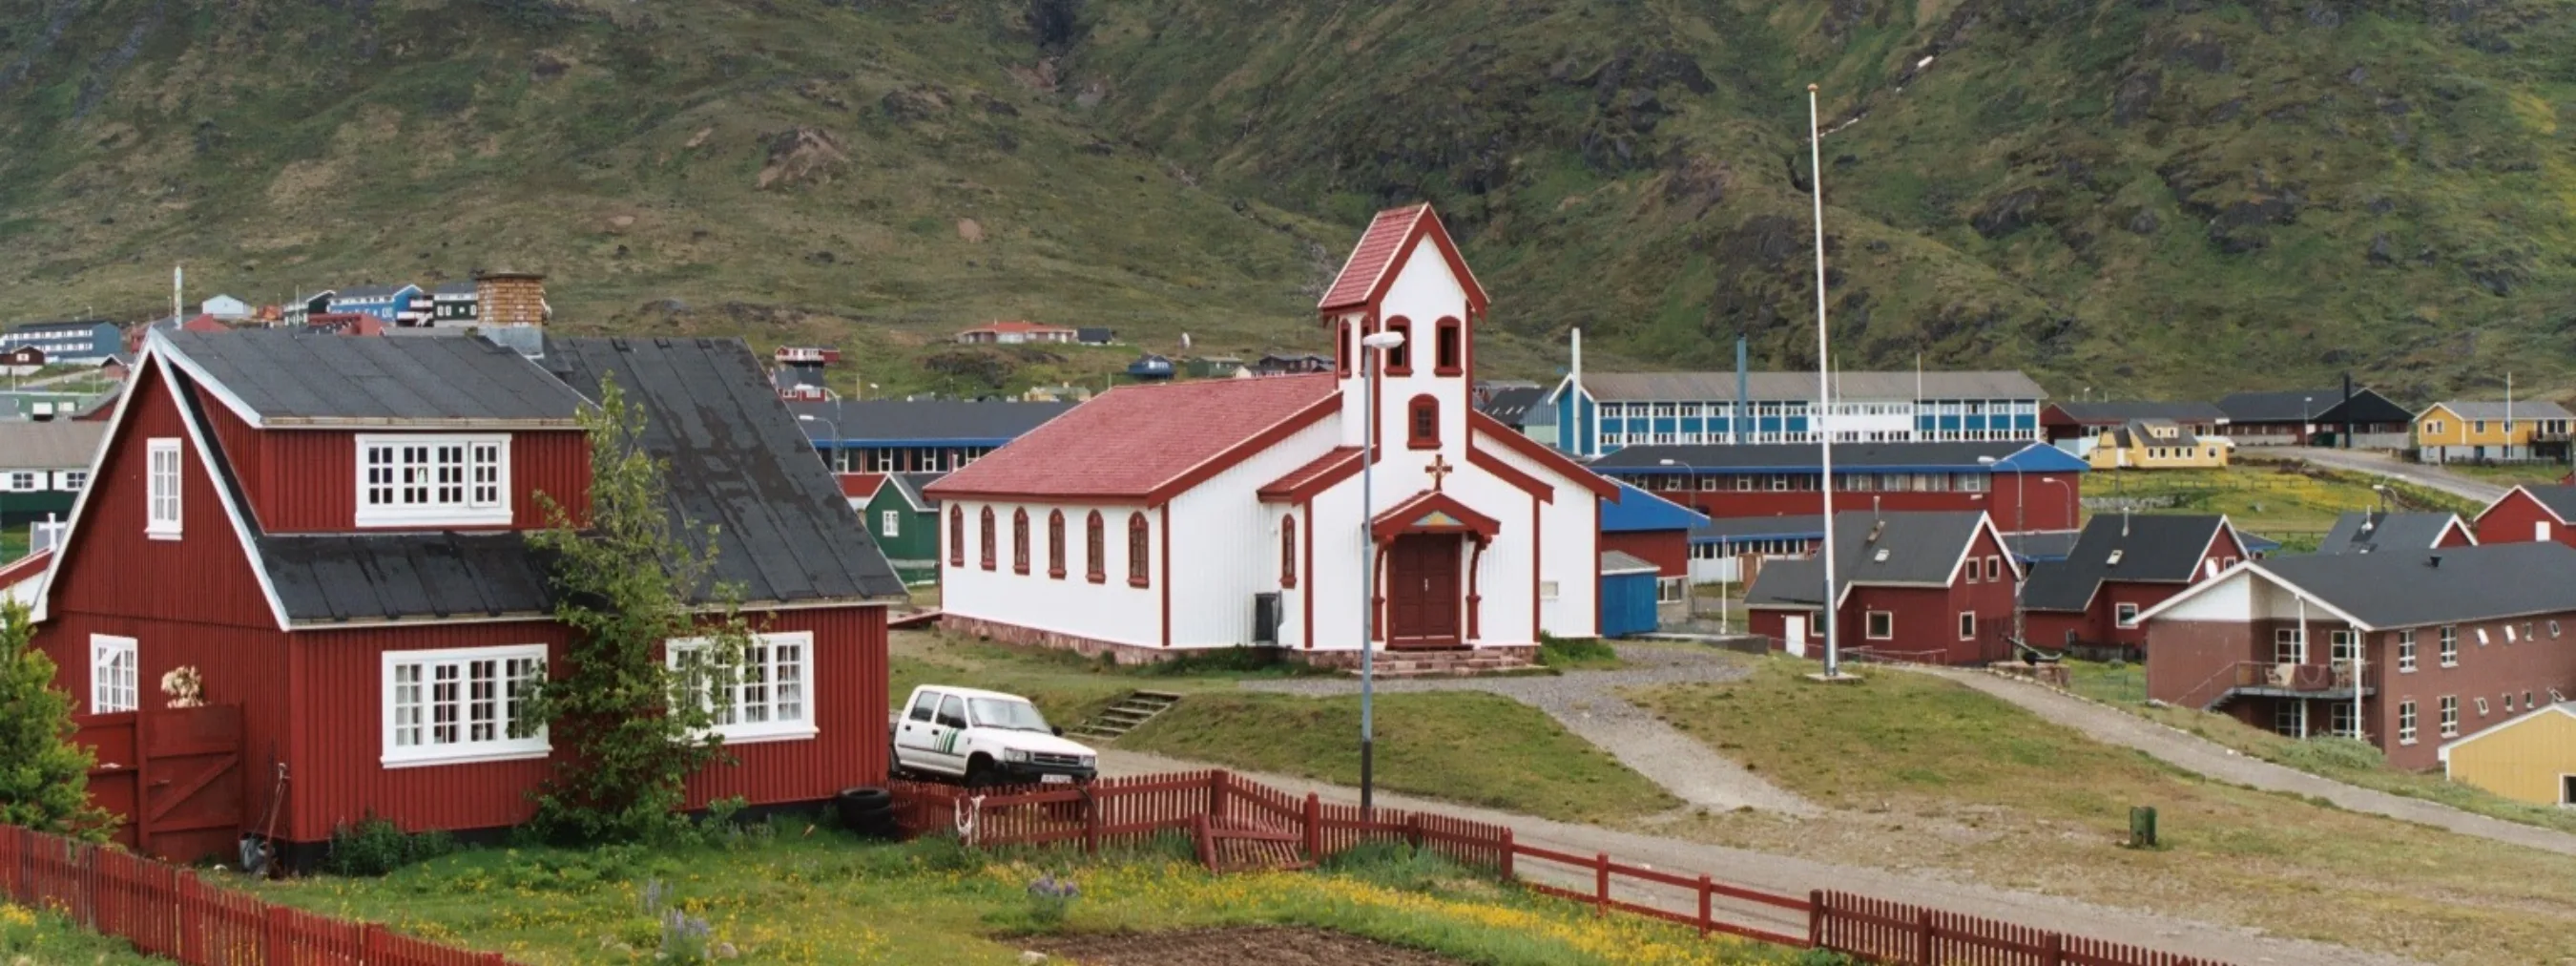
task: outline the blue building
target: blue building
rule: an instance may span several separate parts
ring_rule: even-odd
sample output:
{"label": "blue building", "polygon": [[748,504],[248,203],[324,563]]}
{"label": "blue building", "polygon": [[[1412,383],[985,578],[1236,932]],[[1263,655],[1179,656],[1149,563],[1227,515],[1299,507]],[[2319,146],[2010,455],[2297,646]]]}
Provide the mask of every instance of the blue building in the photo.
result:
{"label": "blue building", "polygon": [[43,349],[49,364],[84,364],[100,362],[123,348],[121,330],[115,323],[96,320],[26,323],[0,334],[0,352],[26,345]]}
{"label": "blue building", "polygon": [[[1602,589],[1604,636],[1619,636],[1610,629],[1612,625],[1653,631],[1662,620],[1687,617],[1687,588],[1690,566],[1689,536],[1693,529],[1708,523],[1706,515],[1614,479],[1619,491],[1617,500],[1601,498],[1598,511],[1599,545],[1603,552]],[[1612,603],[1626,601],[1627,585],[1641,580],[1646,604],[1643,616],[1613,617]],[[1640,578],[1628,561],[1644,561],[1650,570]],[[1612,558],[1625,558],[1614,564]]]}
{"label": "blue building", "polygon": [[415,298],[422,294],[417,285],[406,284],[398,286],[363,286],[341,289],[329,296],[328,311],[336,313],[359,313],[373,316],[388,324],[394,324],[410,309]]}

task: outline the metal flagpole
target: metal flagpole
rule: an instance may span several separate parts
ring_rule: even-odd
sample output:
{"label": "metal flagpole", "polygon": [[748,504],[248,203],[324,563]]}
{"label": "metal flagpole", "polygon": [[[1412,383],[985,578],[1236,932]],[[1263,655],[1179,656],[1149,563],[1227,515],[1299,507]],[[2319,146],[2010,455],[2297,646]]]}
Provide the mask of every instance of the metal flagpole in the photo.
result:
{"label": "metal flagpole", "polygon": [[1821,611],[1825,626],[1824,677],[1829,680],[1839,676],[1835,554],[1834,481],[1831,434],[1825,430],[1824,415],[1831,406],[1828,333],[1826,310],[1826,281],[1824,235],[1822,226],[1820,130],[1818,124],[1817,85],[1810,83],[1811,186],[1814,220],[1818,351],[1819,409],[1810,422],[1817,432],[1822,458],[1822,549],[1824,594]]}
{"label": "metal flagpole", "polygon": [[1364,405],[1362,492],[1361,534],[1363,634],[1358,644],[1361,650],[1362,726],[1360,763],[1362,820],[1373,819],[1373,654],[1376,625],[1373,514],[1373,468],[1377,423],[1372,362],[1376,352],[1367,347],[1364,337],[1358,346]]}

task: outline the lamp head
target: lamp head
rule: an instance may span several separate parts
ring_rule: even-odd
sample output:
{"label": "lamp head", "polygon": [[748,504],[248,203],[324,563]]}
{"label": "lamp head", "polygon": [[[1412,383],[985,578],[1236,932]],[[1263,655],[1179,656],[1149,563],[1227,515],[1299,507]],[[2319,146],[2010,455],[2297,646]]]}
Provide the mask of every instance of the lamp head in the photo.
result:
{"label": "lamp head", "polygon": [[795,415],[797,420],[803,422],[814,422],[819,421],[817,417],[811,414],[800,414]]}
{"label": "lamp head", "polygon": [[1403,345],[1407,338],[1402,332],[1382,331],[1365,336],[1361,340],[1361,345],[1365,348],[1381,350],[1389,349]]}
{"label": "lamp head", "polygon": [[1667,466],[1671,466],[1676,465],[1676,460],[1669,458],[1662,458],[1658,460],[1660,465]]}

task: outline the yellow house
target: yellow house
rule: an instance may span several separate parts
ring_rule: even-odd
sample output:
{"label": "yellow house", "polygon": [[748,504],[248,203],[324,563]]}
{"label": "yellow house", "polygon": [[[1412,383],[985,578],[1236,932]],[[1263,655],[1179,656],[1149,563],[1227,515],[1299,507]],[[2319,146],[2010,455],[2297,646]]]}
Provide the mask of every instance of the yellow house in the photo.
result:
{"label": "yellow house", "polygon": [[2522,401],[2504,402],[2456,400],[2435,403],[2413,418],[2413,433],[2419,461],[2429,463],[2472,461],[2526,461],[2544,458],[2551,445],[2565,446],[2574,416],[2553,401]]}
{"label": "yellow house", "polygon": [[2087,458],[2093,469],[2191,469],[2222,468],[2227,466],[2233,444],[2222,438],[2196,436],[2171,420],[2155,419],[2136,419],[2121,425],[2104,428],[2096,437]]}
{"label": "yellow house", "polygon": [[2449,778],[2513,800],[2540,805],[2576,806],[2576,704],[2560,701],[2442,746],[2439,753]]}

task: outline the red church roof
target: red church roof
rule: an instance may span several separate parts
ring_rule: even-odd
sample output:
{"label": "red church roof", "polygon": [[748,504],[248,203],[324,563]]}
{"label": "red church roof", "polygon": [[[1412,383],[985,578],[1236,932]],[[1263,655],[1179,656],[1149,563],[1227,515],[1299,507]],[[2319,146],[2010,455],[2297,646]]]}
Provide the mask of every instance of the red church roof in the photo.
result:
{"label": "red church roof", "polygon": [[1430,205],[1425,203],[1378,212],[1317,308],[1326,312],[1367,306],[1382,297],[1416,246],[1417,240],[1427,237],[1432,240],[1465,291],[1472,310],[1482,314],[1489,300]]}
{"label": "red church roof", "polygon": [[1118,499],[1160,503],[1338,410],[1336,379],[1328,373],[1238,380],[1217,380],[1119,387],[1072,409],[924,489],[936,499]]}

